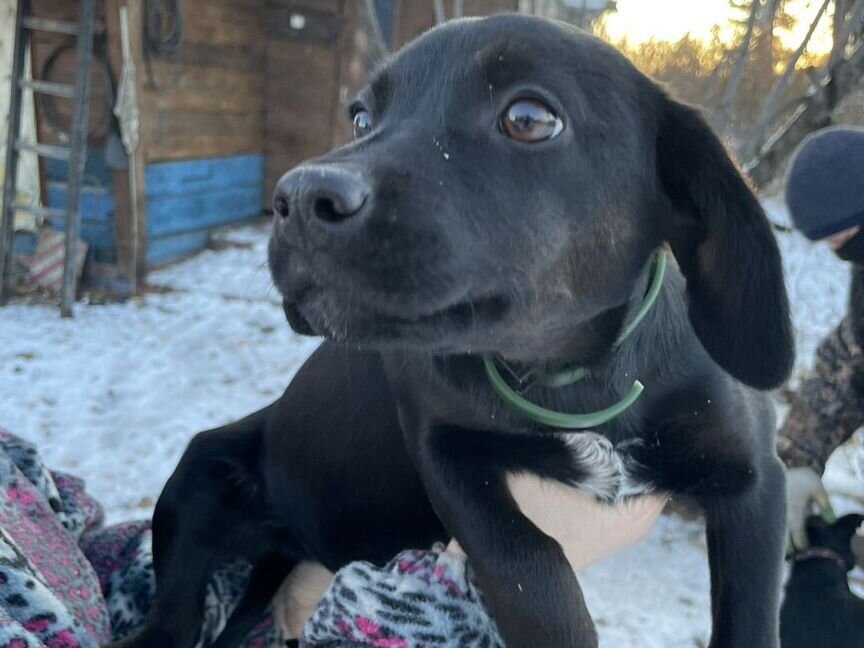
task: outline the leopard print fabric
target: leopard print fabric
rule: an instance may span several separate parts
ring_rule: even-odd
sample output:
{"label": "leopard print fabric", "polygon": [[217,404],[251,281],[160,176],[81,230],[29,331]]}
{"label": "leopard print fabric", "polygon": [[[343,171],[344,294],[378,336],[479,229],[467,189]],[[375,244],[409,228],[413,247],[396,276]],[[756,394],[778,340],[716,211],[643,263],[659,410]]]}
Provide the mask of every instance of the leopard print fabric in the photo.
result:
{"label": "leopard print fabric", "polygon": [[483,597],[473,582],[470,569],[461,557],[445,552],[443,546],[437,545],[430,551],[405,551],[381,569],[364,562],[352,563],[339,571],[324,598],[307,624],[300,644],[302,648],[351,648],[356,647],[391,648],[504,648],[496,627],[487,610]]}
{"label": "leopard print fabric", "polygon": [[[155,589],[149,522],[136,522],[104,528],[101,506],[85,493],[83,480],[47,469],[34,446],[0,428],[0,648],[95,648],[138,631],[146,618]],[[198,645],[209,645],[218,635],[240,597],[248,577],[248,566],[231,564],[218,572],[208,587],[205,617]],[[245,641],[242,648],[267,648],[281,644],[272,615],[268,615]]]}

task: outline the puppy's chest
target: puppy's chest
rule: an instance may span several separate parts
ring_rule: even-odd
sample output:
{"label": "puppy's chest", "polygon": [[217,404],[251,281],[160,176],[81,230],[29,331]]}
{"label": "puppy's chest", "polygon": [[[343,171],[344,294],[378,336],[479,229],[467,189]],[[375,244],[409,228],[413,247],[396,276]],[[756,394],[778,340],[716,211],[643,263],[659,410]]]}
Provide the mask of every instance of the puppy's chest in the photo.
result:
{"label": "puppy's chest", "polygon": [[[524,470],[545,478],[554,479],[590,494],[605,503],[614,504],[630,497],[652,492],[656,489],[648,469],[636,456],[643,458],[648,450],[639,435],[638,413],[633,412],[604,427],[604,435],[592,430],[559,430],[533,421],[514,411],[498,400],[484,397],[470,416],[467,412],[455,413],[467,428],[492,429],[502,436],[518,437],[526,451],[525,455],[535,458],[527,461]],[[479,412],[480,416],[469,422],[465,419],[476,417]]]}
{"label": "puppy's chest", "polygon": [[[490,389],[481,376],[473,376],[474,380],[464,380],[457,382],[441,378],[428,382],[419,399],[416,386],[401,393],[419,409],[417,419],[436,425],[456,426],[471,435],[471,430],[481,430],[502,436],[502,446],[517,441],[513,451],[522,456],[509,458],[507,464],[519,466],[519,470],[562,482],[587,493],[606,503],[614,504],[628,497],[649,493],[655,490],[649,470],[636,459],[636,453],[643,457],[646,449],[639,437],[642,424],[641,406],[637,405],[603,427],[603,434],[590,430],[560,430],[539,423],[516,411]],[[529,394],[543,407],[563,411],[583,412],[601,410],[613,396],[600,388],[563,391],[543,390]]]}
{"label": "puppy's chest", "polygon": [[650,478],[647,470],[635,457],[633,451],[641,446],[641,440],[634,439],[614,444],[606,437],[591,431],[558,433],[562,446],[562,450],[570,465],[571,476],[560,480],[593,496],[606,504],[615,504],[627,498],[653,492],[655,487]]}

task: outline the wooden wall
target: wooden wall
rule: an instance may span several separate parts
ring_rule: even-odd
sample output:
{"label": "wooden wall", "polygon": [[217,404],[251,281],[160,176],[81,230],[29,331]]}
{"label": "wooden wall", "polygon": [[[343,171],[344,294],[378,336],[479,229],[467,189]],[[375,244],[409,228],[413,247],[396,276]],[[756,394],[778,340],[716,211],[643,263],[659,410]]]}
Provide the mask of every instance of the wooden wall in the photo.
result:
{"label": "wooden wall", "polygon": [[266,116],[266,185],[271,192],[280,176],[301,161],[321,154],[347,139],[350,134],[350,126],[345,115],[345,104],[365,81],[367,71],[363,54],[357,50],[358,23],[355,0],[269,0],[267,17]]}
{"label": "wooden wall", "polygon": [[[142,1],[106,0],[97,4],[97,20],[106,36],[100,59],[109,63],[116,83],[119,79],[121,66],[118,11],[121,4],[129,4],[141,121],[139,150],[136,160],[138,195],[130,196],[127,171],[106,168],[104,150],[108,128],[90,137],[82,214],[82,236],[90,243],[93,261],[117,263],[127,275],[132,273],[133,249],[137,250],[139,276],[145,266],[160,265],[200,249],[206,244],[209,228],[259,215],[267,201],[264,180],[264,110],[265,48],[263,3],[258,0],[185,0],[183,4],[184,39],[178,52],[164,55],[149,54],[141,43]],[[50,205],[61,207],[66,203],[66,163],[45,163],[44,196]],[[34,13],[42,17],[76,21],[80,3],[67,0],[34,0]],[[112,110],[104,81],[104,67],[94,65],[91,128]],[[74,44],[74,38],[37,32],[33,56],[37,74],[58,46]],[[73,83],[77,64],[72,49],[61,57],[50,80]],[[62,130],[52,127],[43,104],[39,109],[40,140],[47,142],[63,141]],[[138,240],[131,238],[132,201],[138,204]],[[62,120],[70,118],[70,103],[54,99]]]}
{"label": "wooden wall", "polygon": [[[394,45],[398,47],[412,40],[430,28],[435,24],[434,8],[432,0],[394,0],[394,27],[393,31]],[[510,11],[517,11],[519,7],[519,0],[464,0],[464,16],[481,16]],[[452,2],[445,0],[444,5],[449,17],[452,8]]]}
{"label": "wooden wall", "polygon": [[[120,266],[131,267],[133,256],[152,267],[200,249],[206,242],[209,228],[259,215],[280,176],[301,161],[322,154],[351,138],[346,106],[367,78],[366,39],[359,17],[358,0],[183,0],[184,40],[176,53],[153,55],[142,45],[143,3],[137,0],[104,0],[97,6],[108,39],[103,59],[109,61],[116,80],[120,72],[118,10],[121,4],[129,4],[141,115],[140,146],[135,158],[139,191],[131,197],[127,172],[107,169],[103,152],[105,133],[96,133],[91,142],[87,176],[95,180],[84,197],[82,232],[103,261],[115,260]],[[435,24],[430,0],[391,0],[393,46],[399,47]],[[36,14],[76,21],[79,3],[66,0],[34,0]],[[519,0],[465,0],[465,15],[477,15],[517,9]],[[48,167],[46,197],[51,205],[63,206],[65,171],[60,164]],[[39,35],[34,53],[35,70],[63,40],[63,36]],[[94,125],[106,111],[106,93],[100,73],[95,76],[91,115]],[[72,80],[76,68],[74,56],[66,56],[52,80]],[[63,138],[40,118],[40,140],[56,141]],[[139,239],[131,239],[131,203],[137,204]]]}
{"label": "wooden wall", "polygon": [[[366,37],[363,32],[356,0],[268,0],[267,30],[266,109],[266,186],[271,190],[281,175],[303,160],[320,155],[351,138],[351,127],[346,115],[347,105],[366,82],[368,67],[366,59]],[[393,24],[384,28],[393,35],[393,47],[398,47],[415,38],[435,24],[432,0],[392,0]],[[465,0],[465,15],[484,15],[518,9],[518,0]],[[291,16],[302,16],[303,28],[297,29],[291,25]]]}
{"label": "wooden wall", "polygon": [[[0,178],[5,175],[5,152],[8,123],[12,61],[15,37],[14,30],[17,5],[17,0],[0,0],[0,68],[3,72],[0,76],[0,138]],[[40,188],[37,156],[31,152],[22,152],[19,156],[17,189],[19,193],[18,200],[23,203],[29,203],[38,199]],[[35,139],[36,128],[35,123],[35,111],[32,94],[24,92],[22,122],[22,136],[29,140]],[[19,211],[15,216],[15,230],[25,229],[30,231],[35,230],[35,219],[29,214]],[[23,239],[16,239],[16,245]],[[31,241],[36,237],[30,237]]]}
{"label": "wooden wall", "polygon": [[183,0],[184,40],[178,52],[159,57],[144,56],[144,66],[138,70],[141,88],[142,138],[147,144],[147,163],[264,153],[265,38],[265,16],[262,0]]}

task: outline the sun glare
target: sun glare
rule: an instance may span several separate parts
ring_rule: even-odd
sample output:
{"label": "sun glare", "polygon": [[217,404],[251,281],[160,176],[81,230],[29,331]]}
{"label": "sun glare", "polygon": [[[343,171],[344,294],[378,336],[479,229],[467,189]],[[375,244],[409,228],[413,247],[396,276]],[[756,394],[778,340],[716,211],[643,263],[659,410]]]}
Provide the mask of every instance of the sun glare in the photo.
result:
{"label": "sun glare", "polygon": [[[720,26],[719,37],[725,41],[734,40],[735,28],[730,20],[742,17],[740,12],[730,7],[728,0],[618,0],[618,10],[604,18],[605,29],[612,39],[617,40],[625,38],[634,43],[644,42],[653,39],[657,40],[676,41],[688,34],[697,39],[710,39],[714,26]],[[812,20],[822,3],[818,0],[790,0],[787,6],[790,13],[798,19],[794,28],[788,31],[778,31],[778,35],[785,46],[794,49],[800,44]],[[822,53],[831,50],[830,14],[826,12],[811,40],[807,51],[814,53]]]}

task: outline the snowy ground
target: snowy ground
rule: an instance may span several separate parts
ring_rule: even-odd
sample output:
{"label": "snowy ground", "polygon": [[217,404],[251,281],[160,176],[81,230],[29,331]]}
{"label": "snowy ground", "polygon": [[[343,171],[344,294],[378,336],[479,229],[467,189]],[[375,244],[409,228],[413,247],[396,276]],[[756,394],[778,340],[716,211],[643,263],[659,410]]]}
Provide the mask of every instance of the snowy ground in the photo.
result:
{"label": "snowy ground", "polygon": [[[61,320],[55,308],[15,304],[0,311],[0,425],[36,443],[51,466],[84,476],[91,492],[104,503],[110,522],[148,515],[161,487],[173,469],[189,437],[198,431],[234,420],[276,399],[317,342],[292,335],[287,327],[265,266],[266,226],[239,228],[220,235],[229,245],[150,275],[151,283],[171,290],[122,305],[78,307],[76,320]],[[676,518],[663,518],[649,541],[587,571],[581,579],[605,647],[705,646],[709,624],[708,573],[701,525]],[[781,235],[799,339],[799,366],[807,366],[817,343],[844,312],[848,273],[824,247],[811,245],[793,233]],[[862,494],[861,453],[850,452],[833,460],[828,481],[838,493]],[[776,223],[786,218],[777,203],[767,204]],[[837,497],[838,508],[846,509],[854,503],[850,497]]]}

